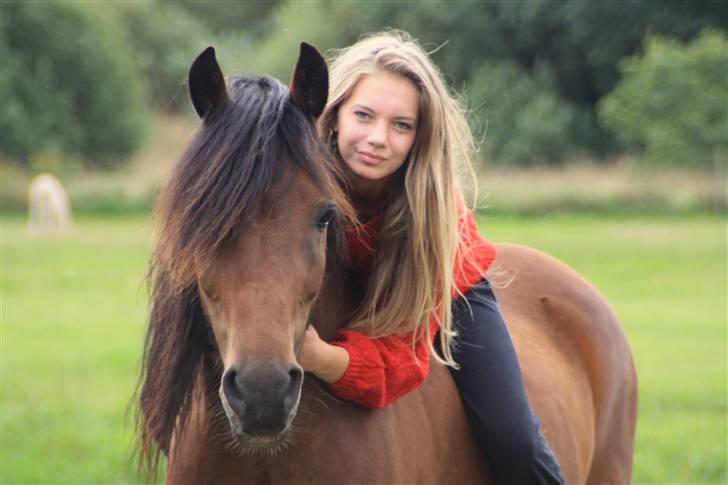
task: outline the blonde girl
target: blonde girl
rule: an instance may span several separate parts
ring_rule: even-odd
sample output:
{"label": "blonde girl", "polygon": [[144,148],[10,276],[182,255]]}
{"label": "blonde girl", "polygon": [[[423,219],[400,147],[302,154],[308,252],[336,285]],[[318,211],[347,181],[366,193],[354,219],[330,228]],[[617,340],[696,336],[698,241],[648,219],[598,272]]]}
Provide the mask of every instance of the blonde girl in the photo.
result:
{"label": "blonde girl", "polygon": [[472,211],[465,207],[457,176],[471,171],[474,152],[473,138],[460,104],[449,92],[439,71],[421,47],[404,32],[386,32],[365,37],[352,46],[338,52],[331,65],[329,102],[320,119],[320,130],[344,169],[348,183],[348,193],[362,223],[347,232],[352,274],[366,289],[366,297],[350,325],[332,342],[323,342],[310,325],[299,360],[305,370],[325,381],[338,396],[369,408],[382,408],[418,386],[428,376],[430,357],[450,366],[477,441],[496,483],[563,483],[558,464],[540,429],[527,398],[517,358],[485,271],[496,256],[495,247],[479,235]]}

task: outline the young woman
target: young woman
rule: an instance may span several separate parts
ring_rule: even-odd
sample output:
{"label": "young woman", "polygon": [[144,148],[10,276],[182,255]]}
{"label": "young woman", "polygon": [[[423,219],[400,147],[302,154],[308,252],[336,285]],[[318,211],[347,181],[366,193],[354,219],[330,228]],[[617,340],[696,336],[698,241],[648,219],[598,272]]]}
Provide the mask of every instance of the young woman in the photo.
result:
{"label": "young woman", "polygon": [[349,194],[363,224],[347,233],[352,272],[366,288],[366,296],[351,325],[334,341],[326,344],[310,326],[299,359],[301,365],[327,383],[337,396],[370,408],[383,407],[417,387],[427,377],[430,356],[450,366],[475,435],[496,483],[563,483],[557,461],[539,429],[539,423],[528,402],[515,351],[485,272],[495,256],[495,247],[478,235],[474,215],[464,205],[457,178],[460,167],[472,170],[473,137],[459,104],[449,93],[441,75],[422,48],[402,32],[391,32],[370,36],[339,52],[331,67],[329,102],[319,121],[322,133],[343,165],[349,184]]}

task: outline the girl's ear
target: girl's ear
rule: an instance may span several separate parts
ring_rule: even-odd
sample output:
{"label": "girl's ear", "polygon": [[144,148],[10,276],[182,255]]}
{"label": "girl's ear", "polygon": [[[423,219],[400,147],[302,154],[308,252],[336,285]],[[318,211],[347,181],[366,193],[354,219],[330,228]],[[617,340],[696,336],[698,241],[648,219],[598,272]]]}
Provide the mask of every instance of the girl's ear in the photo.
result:
{"label": "girl's ear", "polygon": [[328,70],[325,60],[317,50],[309,44],[302,42],[300,46],[300,55],[293,72],[289,86],[290,95],[294,103],[306,114],[316,118],[323,112],[328,96]]}
{"label": "girl's ear", "polygon": [[207,47],[195,60],[190,67],[188,75],[188,82],[191,101],[199,117],[203,118],[223,103],[228,97],[225,80],[215,57],[215,52],[213,47]]}

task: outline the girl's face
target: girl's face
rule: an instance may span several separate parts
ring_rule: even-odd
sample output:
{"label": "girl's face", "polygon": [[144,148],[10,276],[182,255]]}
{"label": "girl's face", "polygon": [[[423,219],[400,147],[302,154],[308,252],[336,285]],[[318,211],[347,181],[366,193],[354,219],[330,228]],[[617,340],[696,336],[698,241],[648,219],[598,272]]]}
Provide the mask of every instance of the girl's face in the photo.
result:
{"label": "girl's face", "polygon": [[355,86],[350,96],[340,107],[337,118],[338,147],[341,158],[344,162],[354,190],[361,195],[371,198],[382,197],[384,187],[389,177],[402,166],[413,144],[417,128],[419,97],[415,84],[405,77],[387,72],[381,71],[363,77]]}

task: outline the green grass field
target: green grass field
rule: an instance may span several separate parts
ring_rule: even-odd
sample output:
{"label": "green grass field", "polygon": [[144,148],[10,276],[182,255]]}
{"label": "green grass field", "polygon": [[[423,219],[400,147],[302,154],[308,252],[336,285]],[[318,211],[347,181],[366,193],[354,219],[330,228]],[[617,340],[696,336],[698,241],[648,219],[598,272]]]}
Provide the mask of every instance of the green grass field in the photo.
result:
{"label": "green grass field", "polygon": [[[124,416],[138,372],[146,307],[146,293],[143,280],[153,231],[143,218],[87,218],[77,221],[73,233],[63,237],[44,238],[31,235],[20,218],[4,217],[2,222],[1,363],[2,368],[1,397],[0,483],[116,483],[136,481],[132,465],[128,459],[133,425]],[[728,482],[726,400],[726,227],[723,218],[698,216],[686,218],[558,216],[527,219],[491,216],[481,220],[482,231],[491,239],[525,243],[544,250],[576,267],[604,293],[622,319],[634,351],[640,379],[640,405],[634,483],[724,483]]]}

